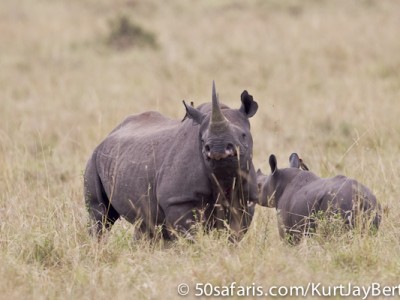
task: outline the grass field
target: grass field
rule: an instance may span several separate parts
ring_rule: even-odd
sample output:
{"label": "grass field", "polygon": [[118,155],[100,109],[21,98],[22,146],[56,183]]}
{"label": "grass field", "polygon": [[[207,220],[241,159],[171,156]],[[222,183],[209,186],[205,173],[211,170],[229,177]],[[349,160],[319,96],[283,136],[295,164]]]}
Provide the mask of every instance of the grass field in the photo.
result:
{"label": "grass field", "polygon": [[[185,282],[192,288],[187,298],[194,298],[196,283],[252,285],[306,285],[310,282],[334,285],[351,283],[365,285],[377,282],[386,285],[400,285],[400,206],[397,188],[400,184],[400,1],[341,1],[289,0],[213,1],[59,0],[2,0],[0,6],[0,299],[178,299],[177,285]],[[199,237],[195,245],[180,240],[170,243],[131,240],[133,225],[120,220],[105,240],[99,244],[87,234],[86,226],[88,218],[83,199],[83,170],[93,148],[127,115],[155,109],[173,118],[180,119],[185,115],[181,99],[198,103],[210,101],[212,80],[216,81],[221,102],[238,108],[241,92],[246,88],[259,103],[259,112],[251,119],[254,144],[254,165],[268,172],[268,155],[275,152],[280,167],[286,166],[290,153],[298,152],[313,171],[321,176],[332,176],[340,173],[357,179],[372,189],[386,210],[380,231],[376,236],[364,236],[353,232],[324,239],[318,236],[305,240],[296,248],[279,241],[274,210],[258,206],[250,231],[237,246],[213,234]],[[128,33],[118,28],[127,19]]]}

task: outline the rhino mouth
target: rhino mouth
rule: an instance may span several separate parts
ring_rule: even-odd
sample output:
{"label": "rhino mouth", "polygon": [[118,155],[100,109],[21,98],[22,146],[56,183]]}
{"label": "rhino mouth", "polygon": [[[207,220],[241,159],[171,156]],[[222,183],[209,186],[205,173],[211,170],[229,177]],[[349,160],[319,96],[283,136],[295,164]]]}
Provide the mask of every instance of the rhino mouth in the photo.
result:
{"label": "rhino mouth", "polygon": [[235,146],[231,143],[229,143],[223,147],[219,146],[218,146],[213,149],[208,145],[205,146],[205,151],[206,159],[208,160],[212,160],[217,161],[230,158],[234,158],[238,156],[239,148],[240,147]]}
{"label": "rhino mouth", "polygon": [[232,158],[237,157],[237,151],[234,150],[236,149],[225,149],[225,151],[223,152],[214,152],[208,151],[206,152],[206,156],[207,160],[212,161],[210,160],[215,160],[217,161],[229,158]]}

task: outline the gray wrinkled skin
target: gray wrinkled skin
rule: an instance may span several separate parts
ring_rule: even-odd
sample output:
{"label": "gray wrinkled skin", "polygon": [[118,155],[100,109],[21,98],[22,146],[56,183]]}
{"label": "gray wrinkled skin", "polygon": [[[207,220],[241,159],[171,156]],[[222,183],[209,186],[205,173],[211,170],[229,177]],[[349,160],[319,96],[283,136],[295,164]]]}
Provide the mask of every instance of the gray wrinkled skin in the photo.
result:
{"label": "gray wrinkled skin", "polygon": [[260,170],[257,173],[257,178],[259,190],[259,201],[260,205],[276,208],[278,216],[278,228],[281,238],[287,238],[294,243],[298,242],[303,235],[308,233],[314,226],[312,218],[313,214],[319,212],[340,213],[344,219],[345,223],[350,227],[354,226],[356,217],[361,210],[365,219],[370,222],[373,227],[378,228],[380,224],[381,216],[381,207],[377,202],[376,198],[368,188],[355,180],[341,175],[330,178],[320,178],[311,172],[299,169],[302,163],[297,154],[293,153],[290,157],[290,168],[277,169],[277,162],[275,156],[271,155],[269,161],[271,169],[271,174],[266,176],[262,174]]}
{"label": "gray wrinkled skin", "polygon": [[88,162],[84,176],[85,199],[92,223],[91,230],[93,234],[100,236],[104,229],[109,229],[118,218],[122,217],[132,223],[141,221],[140,232],[151,236],[155,235],[156,226],[161,226],[163,238],[173,239],[178,232],[190,238],[194,223],[199,221],[207,228],[221,228],[225,224],[229,224],[234,239],[240,239],[250,224],[254,202],[258,200],[256,176],[252,162],[252,141],[248,118],[255,114],[258,105],[245,90],[242,94],[242,104],[240,109],[231,109],[224,105],[220,106],[213,85],[213,104],[207,103],[194,108],[185,104],[187,115],[182,122],[170,119],[157,112],[148,112],[128,117],[97,146]]}

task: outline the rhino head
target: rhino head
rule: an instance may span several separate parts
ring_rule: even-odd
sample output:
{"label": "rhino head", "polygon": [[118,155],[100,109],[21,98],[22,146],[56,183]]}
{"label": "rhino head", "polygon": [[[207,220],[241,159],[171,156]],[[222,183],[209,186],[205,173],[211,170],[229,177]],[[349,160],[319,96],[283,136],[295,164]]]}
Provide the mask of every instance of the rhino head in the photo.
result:
{"label": "rhino head", "polygon": [[194,123],[200,125],[200,132],[201,150],[206,167],[212,172],[231,167],[237,169],[239,163],[245,164],[252,159],[253,143],[248,118],[252,117],[256,112],[258,108],[258,104],[254,101],[252,96],[245,90],[241,95],[241,105],[240,109],[229,109],[225,106],[220,106],[213,81],[211,112],[207,112],[185,105],[188,118],[192,119]]}
{"label": "rhino head", "polygon": [[269,163],[271,171],[270,175],[264,175],[259,169],[257,172],[257,181],[259,192],[259,204],[263,206],[276,208],[279,200],[282,194],[286,187],[297,174],[301,170],[308,170],[308,167],[304,163],[297,153],[292,153],[289,158],[289,168],[282,169],[278,169],[276,156],[272,153],[269,158]]}
{"label": "rhino head", "polygon": [[[250,131],[250,127],[249,118],[253,116],[257,111],[258,105],[247,91],[243,91],[241,95],[241,105],[239,109],[231,109],[224,105],[220,105],[214,82],[213,81],[211,106],[207,106],[196,108],[189,106],[184,103],[186,108],[187,117],[193,120],[193,124],[200,125],[199,134],[199,142],[201,153],[208,176],[215,186],[215,188],[224,201],[223,205],[234,210],[247,210],[247,203],[248,199],[234,199],[235,187],[247,182],[249,173],[252,167],[253,140]],[[230,222],[230,227],[235,231],[240,231],[240,226],[232,224],[237,222]],[[249,193],[247,190],[242,193]]]}

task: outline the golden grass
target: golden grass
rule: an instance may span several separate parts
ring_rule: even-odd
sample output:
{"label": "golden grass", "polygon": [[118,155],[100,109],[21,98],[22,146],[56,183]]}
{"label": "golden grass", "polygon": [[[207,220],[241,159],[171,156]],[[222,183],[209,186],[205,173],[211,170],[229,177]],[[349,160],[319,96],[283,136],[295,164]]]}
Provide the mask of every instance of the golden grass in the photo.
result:
{"label": "golden grass", "polygon": [[[117,0],[53,1],[2,0],[0,6],[0,270],[0,296],[5,299],[75,299],[79,298],[116,299],[177,299],[176,286],[184,281],[192,287],[197,283],[229,284],[233,281],[248,285],[301,285],[311,281],[328,284],[369,283],[400,284],[400,218],[397,188],[400,184],[399,136],[400,128],[400,76],[399,1],[249,1],[170,2]],[[212,79],[216,81],[221,101],[233,107],[238,107],[240,93],[246,88],[259,103],[260,110],[251,121],[254,143],[254,164],[268,172],[268,154],[276,153],[280,167],[285,166],[291,152],[298,152],[313,171],[323,177],[341,173],[359,180],[371,188],[388,211],[377,236],[348,235],[324,242],[316,238],[305,240],[297,247],[291,247],[279,241],[274,212],[258,206],[251,230],[237,247],[214,235],[199,236],[196,244],[152,242],[131,240],[133,225],[119,221],[105,241],[99,244],[87,235],[86,226],[88,219],[83,200],[82,173],[91,151],[126,115],[155,109],[173,118],[181,119],[184,114],[182,99],[198,104],[210,100]],[[158,48],[132,48],[119,52],[104,43],[110,30],[109,21],[122,12],[156,37]]]}

